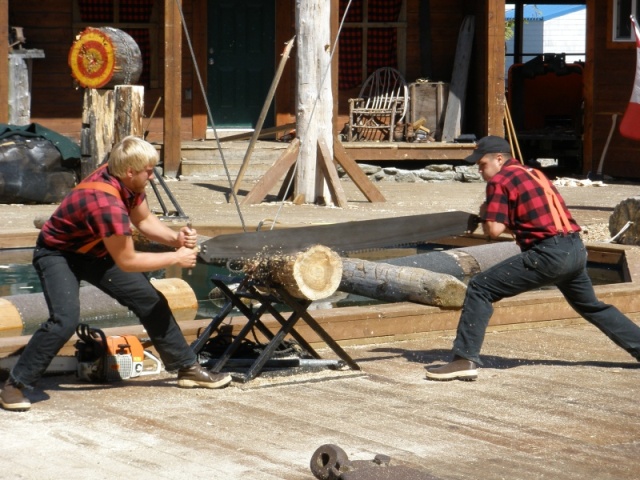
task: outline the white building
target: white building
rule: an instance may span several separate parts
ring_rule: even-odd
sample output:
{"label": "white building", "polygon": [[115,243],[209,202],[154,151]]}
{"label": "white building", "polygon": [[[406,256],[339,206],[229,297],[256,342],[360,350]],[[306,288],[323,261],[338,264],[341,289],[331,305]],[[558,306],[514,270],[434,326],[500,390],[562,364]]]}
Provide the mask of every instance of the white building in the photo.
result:
{"label": "white building", "polygon": [[[524,19],[522,55],[525,62],[543,53],[566,54],[566,63],[585,61],[586,43],[586,5],[547,5],[525,4],[523,14]],[[506,43],[506,72],[513,63],[514,45],[514,39],[510,38]],[[505,4],[505,18],[507,22],[513,21],[516,13],[514,4]]]}

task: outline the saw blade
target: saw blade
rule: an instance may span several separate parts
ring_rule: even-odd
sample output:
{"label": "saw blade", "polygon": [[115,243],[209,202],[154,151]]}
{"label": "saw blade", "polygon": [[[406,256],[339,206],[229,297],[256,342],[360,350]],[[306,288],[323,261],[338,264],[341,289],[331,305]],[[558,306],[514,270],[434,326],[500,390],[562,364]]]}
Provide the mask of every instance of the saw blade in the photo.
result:
{"label": "saw blade", "polygon": [[459,211],[427,214],[329,224],[305,226],[253,232],[220,235],[207,240],[200,245],[199,259],[206,263],[218,263],[231,260],[248,259],[260,255],[268,256],[291,253],[304,250],[310,246],[319,244],[330,248],[340,254],[349,253],[371,249],[393,247],[430,241],[449,235],[462,234],[465,230],[470,213]]}

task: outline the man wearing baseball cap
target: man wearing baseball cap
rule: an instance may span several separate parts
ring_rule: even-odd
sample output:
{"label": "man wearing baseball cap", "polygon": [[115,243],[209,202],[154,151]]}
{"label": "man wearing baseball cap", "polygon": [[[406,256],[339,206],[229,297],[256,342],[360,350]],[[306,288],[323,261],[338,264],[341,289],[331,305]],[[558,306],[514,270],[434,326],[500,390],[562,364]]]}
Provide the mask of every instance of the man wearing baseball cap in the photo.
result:
{"label": "man wearing baseball cap", "polygon": [[521,253],[498,264],[470,279],[453,346],[452,362],[439,366],[427,368],[427,380],[477,380],[477,366],[481,366],[480,353],[486,329],[493,312],[493,302],[548,285],[555,285],[578,313],[636,359],[640,361],[640,328],[616,308],[598,300],[586,269],[587,255],[585,247],[578,233],[581,229],[572,217],[558,191],[540,171],[523,166],[511,156],[509,143],[499,136],[486,136],[479,141],[474,152],[465,159],[468,163],[477,164],[481,175],[486,182],[486,200],[480,209],[479,220],[486,235],[494,239],[505,232],[510,232],[521,249]]}

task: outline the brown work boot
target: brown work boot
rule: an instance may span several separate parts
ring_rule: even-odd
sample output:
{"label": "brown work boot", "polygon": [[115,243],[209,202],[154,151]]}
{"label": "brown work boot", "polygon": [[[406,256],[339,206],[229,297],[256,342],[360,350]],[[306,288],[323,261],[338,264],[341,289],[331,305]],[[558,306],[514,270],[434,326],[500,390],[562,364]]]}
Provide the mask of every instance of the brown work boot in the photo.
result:
{"label": "brown work boot", "polygon": [[178,372],[178,386],[182,388],[194,388],[199,387],[213,389],[221,388],[229,384],[232,379],[229,374],[215,373],[209,371],[197,363],[191,366],[181,368]]}
{"label": "brown work boot", "polygon": [[0,396],[0,405],[5,409],[11,411],[28,411],[31,406],[31,402],[23,394],[22,389],[14,385],[13,380],[8,379],[2,389]]}
{"label": "brown work boot", "polygon": [[477,379],[477,371],[476,364],[469,360],[456,355],[452,362],[438,367],[433,367],[427,368],[426,378],[432,380],[447,381],[457,379],[465,381],[473,381]]}

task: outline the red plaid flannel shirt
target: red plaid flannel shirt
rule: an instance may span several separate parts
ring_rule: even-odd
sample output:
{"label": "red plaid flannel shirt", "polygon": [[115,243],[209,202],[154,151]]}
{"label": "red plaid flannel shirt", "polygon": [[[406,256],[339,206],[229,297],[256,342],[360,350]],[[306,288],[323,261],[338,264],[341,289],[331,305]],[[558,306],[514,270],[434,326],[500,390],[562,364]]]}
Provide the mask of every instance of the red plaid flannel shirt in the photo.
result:
{"label": "red plaid flannel shirt", "polygon": [[[511,166],[520,166],[519,162],[512,158],[505,163],[500,171],[486,185],[486,213],[483,219],[505,224],[514,235],[517,243],[523,250],[527,250],[539,241],[558,234],[544,191],[522,168],[507,168]],[[552,186],[575,232],[582,230],[572,217],[556,188]]]}
{"label": "red plaid flannel shirt", "polygon": [[[99,238],[104,238],[113,235],[132,235],[129,215],[132,209],[141,204],[145,198],[145,194],[136,194],[124,186],[119,179],[109,174],[106,168],[95,171],[84,180],[84,182],[105,182],[115,187],[120,193],[120,198],[102,191],[96,190],[74,189],[67,195],[42,228],[40,239],[46,247],[63,251],[76,252],[85,245]],[[107,251],[103,242],[99,242],[86,254],[98,257],[107,256]]]}

